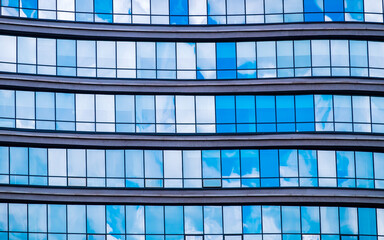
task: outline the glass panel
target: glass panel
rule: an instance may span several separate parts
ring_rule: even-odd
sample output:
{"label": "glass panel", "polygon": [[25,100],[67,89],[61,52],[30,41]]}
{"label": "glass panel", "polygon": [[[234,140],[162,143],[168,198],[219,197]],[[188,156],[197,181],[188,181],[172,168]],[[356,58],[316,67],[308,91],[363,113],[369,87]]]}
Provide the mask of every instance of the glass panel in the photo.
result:
{"label": "glass panel", "polygon": [[203,178],[219,178],[221,177],[220,160],[220,151],[218,150],[205,150],[203,151],[202,152],[203,172]]}
{"label": "glass panel", "polygon": [[185,206],[184,209],[185,234],[202,234],[203,232],[203,211],[201,206]]}
{"label": "glass panel", "polygon": [[67,225],[68,223],[68,232],[71,233],[86,233],[86,221],[87,223],[86,214],[86,209],[84,205],[68,205],[67,208],[68,220]]}
{"label": "glass panel", "polygon": [[113,95],[96,95],[96,121],[99,122],[107,122],[112,123],[110,122],[115,122],[115,100]]}
{"label": "glass panel", "polygon": [[75,52],[76,46],[76,41],[74,40],[63,40],[59,39],[58,41],[57,39],[57,64],[60,66],[75,67],[76,65],[76,50]]}
{"label": "glass panel", "polygon": [[242,232],[242,214],[241,207],[239,206],[223,206],[223,215],[224,229],[224,233],[227,234],[241,234]]}
{"label": "glass panel", "polygon": [[225,178],[239,178],[240,176],[240,166],[239,151],[237,150],[223,150],[221,151],[222,165],[222,177]]}
{"label": "glass panel", "polygon": [[282,229],[283,233],[299,233],[301,232],[300,219],[300,207],[292,206],[283,206],[282,209]]}
{"label": "glass panel", "polygon": [[320,226],[319,211],[319,207],[301,207],[301,213],[302,231],[303,233],[318,234],[320,233]]}
{"label": "glass panel", "polygon": [[201,178],[201,173],[202,175],[201,168],[201,151],[183,151],[183,177],[186,178]]}
{"label": "glass panel", "polygon": [[164,232],[164,211],[163,206],[145,206],[145,212],[146,234],[163,234]]}
{"label": "glass panel", "polygon": [[68,156],[68,176],[85,177],[86,175],[86,154],[85,150],[77,149],[69,149],[67,150]]}
{"label": "glass panel", "polygon": [[320,207],[321,217],[321,233],[324,234],[339,234],[339,212],[337,207]]}
{"label": "glass panel", "polygon": [[335,152],[333,151],[318,151],[318,162],[319,168],[318,173],[319,171],[319,177],[331,177],[335,178],[336,176],[336,169],[335,156]]}
{"label": "glass panel", "polygon": [[66,153],[66,149],[48,149],[48,156],[49,176],[66,176],[67,174],[67,165],[66,160],[67,162]]}
{"label": "glass panel", "polygon": [[80,67],[88,67],[95,68],[96,66],[96,56],[95,41],[86,41],[78,40],[77,43],[77,66]]}
{"label": "glass panel", "polygon": [[278,206],[262,206],[262,221],[263,233],[281,233],[281,226],[280,207]]}
{"label": "glass panel", "polygon": [[[66,227],[67,219],[67,209],[66,205],[48,205],[48,232],[57,233],[66,233],[67,231],[67,225]],[[81,212],[78,213],[81,214]]]}
{"label": "glass panel", "polygon": [[90,177],[105,177],[105,150],[87,150],[87,176]]}
{"label": "glass panel", "polygon": [[28,204],[28,231],[33,232],[46,232],[47,230],[47,206],[44,204]]}
{"label": "glass panel", "polygon": [[181,151],[168,151],[164,150],[164,177],[167,178],[182,178],[182,158]]}
{"label": "glass panel", "polygon": [[340,207],[339,212],[340,210],[340,233],[343,234],[357,234],[358,232],[357,210],[356,208],[352,208]]}
{"label": "glass panel", "polygon": [[106,150],[106,169],[107,177],[114,177],[123,178],[124,176],[124,168],[121,166],[124,166],[124,151],[122,150]]}
{"label": "glass panel", "polygon": [[126,230],[127,234],[144,234],[144,206],[125,206],[126,210]]}
{"label": "glass panel", "polygon": [[[259,206],[243,206],[243,233],[261,233],[261,207]],[[271,222],[274,223],[274,221]]]}
{"label": "glass panel", "polygon": [[106,208],[107,228],[107,233],[110,234],[125,234],[125,208],[124,206],[114,205],[107,205]]}
{"label": "glass panel", "polygon": [[76,94],[76,121],[95,122],[95,102],[94,97],[96,96],[89,94]]}
{"label": "glass panel", "polygon": [[106,231],[105,224],[105,206],[98,206],[88,205],[87,208],[87,233],[100,233],[105,234],[105,229]]}
{"label": "glass panel", "polygon": [[146,150],[144,151],[145,157],[145,177],[148,178],[163,178],[163,158],[162,151],[152,150]]}
{"label": "glass panel", "polygon": [[223,232],[222,221],[222,207],[216,206],[204,206],[204,233],[207,234],[220,234]]}
{"label": "glass panel", "polygon": [[126,172],[126,177],[143,177],[144,175],[143,151],[141,150],[125,150]]}
{"label": "glass panel", "polygon": [[[100,68],[115,68],[116,66],[116,61],[115,56],[116,52],[115,47],[115,42],[98,41],[97,44],[97,66]],[[101,2],[104,4],[108,2],[109,1],[101,0],[95,0]]]}
{"label": "glass panel", "polygon": [[46,176],[47,174],[47,149],[37,148],[30,148],[29,151],[29,174],[32,175],[37,175]]}
{"label": "glass panel", "polygon": [[183,207],[181,206],[165,206],[165,233],[168,234],[184,234],[184,230],[183,213]]}

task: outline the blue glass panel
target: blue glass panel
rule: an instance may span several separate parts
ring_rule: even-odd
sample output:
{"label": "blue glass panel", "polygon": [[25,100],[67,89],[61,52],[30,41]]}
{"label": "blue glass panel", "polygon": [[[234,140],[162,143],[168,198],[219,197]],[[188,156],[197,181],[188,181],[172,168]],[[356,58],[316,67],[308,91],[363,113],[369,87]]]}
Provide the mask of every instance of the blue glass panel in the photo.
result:
{"label": "blue glass panel", "polygon": [[216,113],[217,123],[235,123],[235,100],[234,96],[216,96]]}
{"label": "blue glass panel", "polygon": [[112,0],[95,0],[94,5],[95,3],[95,13],[112,13]]}
{"label": "blue glass panel", "polygon": [[345,12],[363,12],[363,9],[364,5],[363,0],[344,0],[345,10]]}
{"label": "blue glass panel", "polygon": [[71,233],[85,233],[86,231],[86,210],[84,205],[73,205],[71,206],[67,206],[68,226],[68,232]]}
{"label": "blue glass panel", "polygon": [[29,151],[29,174],[32,175],[41,175],[46,176],[47,174],[47,149],[35,148],[30,148]]}
{"label": "blue glass panel", "polygon": [[313,95],[302,95],[298,96],[295,96],[296,116],[296,121],[299,122],[313,122],[314,120],[314,110],[313,99]]}
{"label": "blue glass panel", "polygon": [[301,233],[300,218],[300,207],[292,206],[283,206],[282,209],[282,232],[285,233]]}
{"label": "blue glass panel", "polygon": [[46,232],[47,230],[47,206],[44,204],[28,204],[28,231],[33,232]]}
{"label": "blue glass panel", "polygon": [[56,93],[56,120],[69,121],[74,121],[75,117],[74,102],[74,94],[62,93]]}
{"label": "blue glass panel", "polygon": [[366,152],[355,152],[356,160],[356,178],[373,178],[373,157],[372,153]]}
{"label": "blue glass panel", "polygon": [[294,96],[276,96],[277,119],[277,122],[282,122],[286,123],[293,122],[295,121],[294,106]]}
{"label": "blue glass panel", "polygon": [[219,178],[221,177],[220,156],[220,151],[218,150],[205,150],[203,151],[202,151],[203,171],[203,178]]}
{"label": "blue glass panel", "polygon": [[263,220],[262,225],[263,229],[263,233],[281,233],[281,221],[280,210],[280,206],[262,206],[262,218]]}
{"label": "blue glass panel", "polygon": [[354,178],[355,176],[355,167],[354,156],[354,152],[348,152],[338,151],[336,152],[337,162],[337,176],[340,178]]}
{"label": "blue glass panel", "polygon": [[9,148],[7,147],[0,147],[0,174],[9,174]]}
{"label": "blue glass panel", "polygon": [[[101,233],[105,234],[106,229],[105,226],[105,206],[98,206],[88,205],[87,208],[87,233]],[[70,217],[69,220],[70,222]]]}
{"label": "blue glass panel", "polygon": [[257,118],[257,122],[260,123],[273,123],[276,121],[275,116],[275,97],[273,96],[256,96],[256,108],[257,114],[256,112]]}
{"label": "blue glass panel", "polygon": [[0,90],[0,117],[13,118],[15,117],[15,93],[14,91],[6,90]]}
{"label": "blue glass panel", "polygon": [[343,12],[344,8],[343,4],[343,0],[324,0],[324,6],[325,12]]}
{"label": "blue glass panel", "polygon": [[145,233],[144,228],[144,206],[126,206],[126,230],[127,234],[143,234]]}
{"label": "blue glass panel", "polygon": [[110,234],[125,234],[125,208],[124,206],[112,205],[108,205],[106,206],[107,220],[107,233]]}
{"label": "blue glass panel", "polygon": [[9,204],[9,230],[12,231],[26,232],[27,230],[27,204]]}
{"label": "blue glass panel", "polygon": [[247,234],[260,233],[261,233],[261,207],[259,206],[243,206],[243,233]]}
{"label": "blue glass panel", "polygon": [[221,151],[222,165],[222,177],[229,178],[239,178],[240,176],[240,164],[239,151],[237,150],[223,150]]}
{"label": "blue glass panel", "polygon": [[223,232],[223,228],[222,223],[223,222],[222,217],[222,207],[220,206],[204,206],[204,233],[207,234],[220,234]]}
{"label": "blue glass panel", "polygon": [[183,212],[183,207],[181,206],[165,206],[165,233],[168,234],[183,234],[184,232]]}
{"label": "blue glass panel", "polygon": [[[21,7],[20,5],[21,9],[22,8],[37,9],[37,0],[20,0]],[[16,2],[15,0],[12,1]]]}
{"label": "blue glass panel", "polygon": [[67,224],[66,226],[67,220],[67,207],[64,205],[48,205],[48,232],[55,233],[66,233],[67,231]]}
{"label": "blue glass panel", "polygon": [[375,235],[377,234],[376,227],[377,226],[376,221],[376,209],[372,208],[359,208],[358,211],[359,230],[359,234],[366,235]]}
{"label": "blue glass panel", "polygon": [[357,209],[355,208],[351,208],[341,207],[339,208],[340,216],[340,233],[343,234],[356,234],[358,233],[357,214]]}
{"label": "blue glass panel", "polygon": [[323,12],[323,0],[304,0],[304,12]]}
{"label": "blue glass panel", "polygon": [[321,217],[321,233],[324,234],[339,234],[339,212],[337,207],[320,207]]}
{"label": "blue glass panel", "polygon": [[217,69],[236,69],[236,47],[235,43],[218,43],[216,44],[217,52]]}
{"label": "blue glass panel", "polygon": [[253,96],[236,96],[236,117],[237,123],[255,123],[255,97]]}
{"label": "blue glass panel", "polygon": [[19,7],[19,1],[17,0],[3,0],[1,1],[2,5],[1,3],[2,6],[15,7]]}
{"label": "blue glass panel", "polygon": [[57,39],[57,62],[58,66],[75,67],[76,65],[76,41],[74,40],[63,40],[59,39],[58,41]]}
{"label": "blue glass panel", "polygon": [[279,177],[278,158],[278,150],[260,150],[260,163],[261,173],[261,177],[266,178],[274,178]]}
{"label": "blue glass panel", "polygon": [[164,219],[163,206],[146,206],[145,209],[145,213],[146,233],[149,234],[163,234],[164,232]]}
{"label": "blue glass panel", "polygon": [[319,207],[301,207],[302,232],[305,233],[317,234],[320,233],[320,226],[319,211]]}
{"label": "blue glass panel", "polygon": [[202,234],[203,232],[203,211],[201,206],[185,206],[184,208],[185,228],[185,234]]}
{"label": "blue glass panel", "polygon": [[300,177],[317,177],[317,158],[316,151],[310,150],[299,150],[299,169]]}
{"label": "blue glass panel", "polygon": [[170,0],[170,15],[188,15],[188,1],[186,0]]}
{"label": "blue glass panel", "polygon": [[16,174],[27,175],[28,173],[28,148],[15,147],[11,147],[10,150],[10,173],[12,174]]}

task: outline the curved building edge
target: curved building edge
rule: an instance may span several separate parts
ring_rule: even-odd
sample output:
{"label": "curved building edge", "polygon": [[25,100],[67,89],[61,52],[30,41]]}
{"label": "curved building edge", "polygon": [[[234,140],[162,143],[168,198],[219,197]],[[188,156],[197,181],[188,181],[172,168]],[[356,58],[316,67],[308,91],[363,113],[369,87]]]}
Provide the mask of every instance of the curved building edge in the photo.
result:
{"label": "curved building edge", "polygon": [[115,134],[97,134],[75,133],[63,133],[41,132],[0,130],[0,143],[8,144],[18,146],[24,145],[33,146],[59,147],[84,148],[122,148],[167,149],[194,149],[231,148],[249,148],[253,147],[264,148],[287,148],[300,146],[300,148],[306,148],[315,147],[319,149],[327,148],[340,149],[348,149],[383,150],[384,146],[384,136],[376,135],[352,134],[324,133],[309,133],[275,134],[243,135],[227,134],[229,135],[149,135]]}
{"label": "curved building edge", "polygon": [[295,188],[285,189],[237,189],[225,190],[221,189],[215,190],[135,190],[109,189],[87,189],[65,188],[47,188],[12,186],[0,186],[0,202],[31,202],[54,203],[73,203],[78,204],[82,203],[95,204],[103,203],[114,204],[135,204],[139,202],[142,204],[168,205],[177,204],[187,205],[196,204],[250,204],[277,204],[290,205],[299,203],[302,205],[314,205],[319,206],[324,205],[377,206],[384,206],[384,191],[377,190],[349,189],[334,189],[330,188],[324,189],[299,189]]}
{"label": "curved building edge", "polygon": [[334,23],[330,22],[318,23],[300,23],[257,25],[203,26],[166,26],[128,25],[122,25],[91,23],[56,22],[40,20],[36,21],[20,19],[4,18],[0,18],[0,32],[4,34],[18,34],[27,36],[42,37],[64,37],[81,39],[106,40],[131,40],[164,41],[168,40],[177,41],[213,41],[217,40],[224,41],[243,40],[282,39],[300,39],[309,37],[324,38],[334,37],[332,38],[371,39],[376,39],[380,40],[384,35],[384,24],[368,23]]}
{"label": "curved building edge", "polygon": [[12,74],[0,73],[0,87],[16,90],[37,90],[80,93],[128,93],[153,94],[154,90],[157,94],[213,94],[256,93],[260,94],[285,93],[348,93],[384,95],[384,79],[344,77],[329,78],[325,77],[282,78],[271,79],[233,80],[214,80],[210,81],[192,80],[117,80],[107,79],[62,77],[50,76],[42,76],[18,74]]}

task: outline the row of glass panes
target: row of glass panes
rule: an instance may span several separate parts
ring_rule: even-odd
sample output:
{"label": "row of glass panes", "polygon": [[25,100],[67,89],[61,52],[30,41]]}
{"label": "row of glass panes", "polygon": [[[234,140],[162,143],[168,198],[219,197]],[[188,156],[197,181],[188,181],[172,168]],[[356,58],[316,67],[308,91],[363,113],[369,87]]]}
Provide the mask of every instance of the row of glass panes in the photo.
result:
{"label": "row of glass panes", "polygon": [[[179,206],[105,205],[68,205],[0,203],[0,235],[2,240],[7,239],[7,230],[11,239],[23,240],[27,237],[12,238],[11,236],[26,236],[22,233],[55,233],[64,235],[52,235],[52,239],[66,239],[66,234],[111,234],[108,240],[126,239],[122,235],[128,234],[127,239],[143,240],[144,238],[152,240],[162,240],[166,239],[185,240],[202,240],[203,234],[205,239],[222,240],[225,233],[225,240],[258,240],[262,239],[275,240],[288,239],[297,240],[320,240],[321,233],[321,239],[334,240],[359,240],[371,240],[384,239],[384,209],[378,208],[370,208],[314,206],[262,206],[258,205],[240,206]],[[76,238],[72,235],[69,239],[83,240],[86,236]],[[94,238],[88,235],[89,239],[104,239],[104,235]],[[46,235],[42,238],[31,238],[34,239],[46,239]]]}
{"label": "row of glass panes", "polygon": [[232,79],[321,76],[339,76],[384,77],[384,42],[345,40],[307,40],[285,41],[235,42],[202,43],[172,42],[141,42],[101,41],[54,39],[8,36],[2,35],[0,39],[0,71],[17,73],[68,76],[89,77],[155,79]]}
{"label": "row of glass panes", "polygon": [[191,188],[214,187],[232,188],[283,187],[333,187],[356,188],[371,188],[384,189],[384,153],[343,151],[271,149],[267,150],[170,150],[116,150],[32,148],[20,147],[0,147],[0,184],[98,187],[157,188]]}
{"label": "row of glass panes", "polygon": [[332,95],[310,95],[252,96],[244,95],[234,96],[148,95],[125,95],[81,94],[4,90],[0,90],[0,127],[7,128],[70,131],[143,133],[236,133],[316,131],[358,132],[379,133],[384,133],[384,97]]}
{"label": "row of glass panes", "polygon": [[249,24],[295,22],[352,21],[383,22],[383,0],[1,0],[1,15],[6,16],[70,21],[93,22],[151,24],[176,24],[180,25],[197,24]]}

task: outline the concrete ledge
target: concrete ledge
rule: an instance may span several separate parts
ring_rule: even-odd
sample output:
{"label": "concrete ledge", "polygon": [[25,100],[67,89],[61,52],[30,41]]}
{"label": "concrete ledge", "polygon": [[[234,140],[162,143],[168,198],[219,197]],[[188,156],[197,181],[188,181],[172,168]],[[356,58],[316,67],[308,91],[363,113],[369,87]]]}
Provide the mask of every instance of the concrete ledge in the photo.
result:
{"label": "concrete ledge", "polygon": [[234,80],[155,80],[148,79],[138,80],[123,80],[109,79],[61,77],[0,73],[0,87],[19,90],[29,90],[65,92],[103,93],[152,94],[233,94],[237,93],[250,94],[264,94],[271,93],[276,94],[293,93],[320,93],[363,94],[384,95],[384,79],[341,77],[336,78],[332,77],[328,78],[324,77],[288,78],[266,79]]}
{"label": "concrete ledge", "polygon": [[53,203],[82,204],[130,204],[173,205],[189,205],[194,204],[211,205],[215,204],[224,205],[245,205],[250,204],[289,205],[304,205],[327,206],[331,205],[342,206],[362,206],[377,207],[384,206],[384,191],[378,190],[355,189],[303,188],[246,189],[222,189],[206,190],[202,189],[196,190],[137,190],[115,189],[92,189],[60,188],[49,187],[41,188],[36,187],[8,186],[0,186],[0,201],[4,202]]}
{"label": "concrete ledge", "polygon": [[122,148],[127,149],[131,148],[150,149],[223,149],[246,148],[291,148],[314,149],[334,149],[378,151],[383,151],[384,147],[384,136],[368,134],[314,133],[269,134],[239,135],[168,135],[118,134],[78,133],[47,132],[8,130],[0,130],[0,143],[12,146],[49,147],[84,148]]}
{"label": "concrete ledge", "polygon": [[0,33],[5,34],[18,34],[28,36],[86,39],[133,40],[162,41],[166,40],[175,41],[220,41],[276,39],[299,39],[311,37],[320,38],[367,39],[382,39],[384,36],[384,24],[347,22],[343,23],[328,22],[320,23],[292,23],[270,24],[248,25],[229,25],[225,26],[203,25],[198,26],[194,25],[189,26],[159,25],[133,25],[90,23],[40,20],[9,18],[2,17],[0,20]]}

